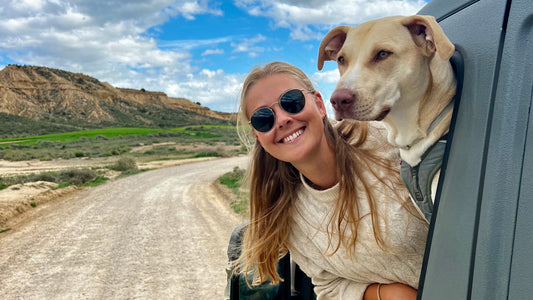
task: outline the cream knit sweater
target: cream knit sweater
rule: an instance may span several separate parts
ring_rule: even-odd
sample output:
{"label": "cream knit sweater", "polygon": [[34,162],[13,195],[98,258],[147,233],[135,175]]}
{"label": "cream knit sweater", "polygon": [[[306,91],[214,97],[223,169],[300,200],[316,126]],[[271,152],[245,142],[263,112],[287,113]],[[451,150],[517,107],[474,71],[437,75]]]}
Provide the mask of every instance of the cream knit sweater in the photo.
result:
{"label": "cream knit sweater", "polygon": [[[327,225],[339,192],[339,184],[327,190],[317,190],[308,185],[302,175],[302,183],[299,189],[289,236],[289,248],[291,257],[312,280],[318,300],[331,299],[344,299],[357,300],[362,299],[367,286],[373,283],[392,283],[397,282],[409,285],[417,290],[425,246],[428,227],[427,223],[407,212],[400,202],[396,200],[386,193],[378,193],[376,199],[379,223],[387,249],[383,250],[377,245],[373,233],[370,215],[364,216],[358,231],[356,250],[354,257],[348,259],[346,248],[342,245],[335,254],[329,255],[332,249],[328,247]],[[360,216],[369,213],[369,208],[366,199],[359,199]],[[380,190],[379,184],[374,182],[374,189]],[[407,191],[403,191],[405,196],[405,200],[408,196]],[[337,246],[335,238],[332,245]],[[403,205],[413,205],[409,202]]]}

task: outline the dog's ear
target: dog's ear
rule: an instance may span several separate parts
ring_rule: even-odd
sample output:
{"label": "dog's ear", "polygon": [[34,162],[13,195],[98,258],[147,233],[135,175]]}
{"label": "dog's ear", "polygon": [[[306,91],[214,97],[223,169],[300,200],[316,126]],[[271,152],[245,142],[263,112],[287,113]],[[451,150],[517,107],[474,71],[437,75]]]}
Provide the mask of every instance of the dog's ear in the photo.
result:
{"label": "dog's ear", "polygon": [[440,59],[448,60],[453,55],[455,48],[453,44],[449,40],[433,16],[427,16],[416,15],[407,17],[402,20],[402,24],[409,30],[414,41],[417,46],[424,50],[424,53],[429,56],[435,52],[442,58]]}
{"label": "dog's ear", "polygon": [[346,38],[347,33],[350,27],[348,26],[338,26],[331,30],[323,39],[321,43],[319,49],[317,65],[319,71],[322,69],[325,61],[330,60],[337,60],[337,54],[342,47]]}

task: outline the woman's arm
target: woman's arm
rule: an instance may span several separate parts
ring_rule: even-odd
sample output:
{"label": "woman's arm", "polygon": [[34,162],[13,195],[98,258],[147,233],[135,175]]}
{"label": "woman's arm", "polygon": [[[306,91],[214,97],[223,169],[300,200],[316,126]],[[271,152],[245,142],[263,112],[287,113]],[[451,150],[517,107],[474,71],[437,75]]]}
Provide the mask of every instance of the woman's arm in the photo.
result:
{"label": "woman's arm", "polygon": [[381,284],[379,288],[379,294],[380,298],[378,298],[378,285],[379,284],[375,283],[368,286],[365,292],[363,300],[416,300],[417,290],[407,285],[399,283],[385,284]]}
{"label": "woman's arm", "polygon": [[324,300],[350,299],[351,300],[355,299],[359,300],[360,299],[365,300],[364,295],[367,288],[368,284],[352,281],[344,278],[338,277],[324,271],[317,276],[311,278],[315,286],[314,291],[317,295],[317,299]]}

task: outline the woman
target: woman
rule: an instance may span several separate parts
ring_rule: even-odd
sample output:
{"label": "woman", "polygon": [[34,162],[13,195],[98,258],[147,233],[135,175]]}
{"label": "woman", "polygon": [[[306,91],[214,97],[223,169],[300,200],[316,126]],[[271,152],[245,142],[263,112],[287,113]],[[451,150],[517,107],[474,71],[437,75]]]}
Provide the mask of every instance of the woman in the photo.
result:
{"label": "woman", "polygon": [[427,225],[414,209],[400,180],[397,163],[390,154],[384,135],[376,125],[362,122],[342,122],[334,128],[327,118],[323,99],[303,72],[290,64],[273,62],[251,71],[245,81],[241,95],[240,116],[242,121],[251,123],[254,142],[247,178],[250,192],[250,222],[244,238],[240,269],[253,272],[256,284],[269,279],[273,284],[280,281],[276,266],[280,256],[290,251],[292,258],[313,281],[318,299],[415,299],[427,232]]}

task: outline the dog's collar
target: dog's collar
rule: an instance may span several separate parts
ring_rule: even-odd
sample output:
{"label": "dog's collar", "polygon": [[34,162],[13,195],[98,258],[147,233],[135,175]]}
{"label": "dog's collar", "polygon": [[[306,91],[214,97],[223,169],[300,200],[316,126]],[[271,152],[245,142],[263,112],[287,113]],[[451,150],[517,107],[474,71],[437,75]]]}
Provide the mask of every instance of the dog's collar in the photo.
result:
{"label": "dog's collar", "polygon": [[[453,97],[451,101],[448,104],[441,112],[431,123],[427,130],[426,135],[426,136],[429,135],[432,130],[442,121],[449,111],[453,109],[455,97]],[[410,150],[411,146],[419,142],[422,138],[419,138],[415,140],[410,144],[403,147],[401,147],[401,149],[406,150]]]}

